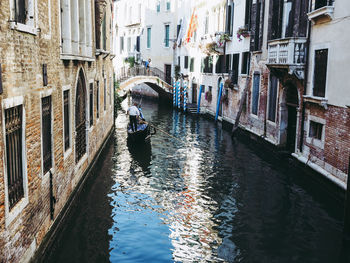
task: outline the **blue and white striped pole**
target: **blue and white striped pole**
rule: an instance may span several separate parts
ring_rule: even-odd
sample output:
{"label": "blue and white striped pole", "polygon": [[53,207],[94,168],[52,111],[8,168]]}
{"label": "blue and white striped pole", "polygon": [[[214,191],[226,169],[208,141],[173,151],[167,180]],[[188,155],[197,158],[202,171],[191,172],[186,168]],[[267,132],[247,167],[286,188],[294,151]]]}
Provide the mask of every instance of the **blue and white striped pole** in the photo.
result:
{"label": "blue and white striped pole", "polygon": [[201,99],[202,91],[204,87],[204,85],[200,85],[199,98],[198,99],[197,114],[199,114],[200,110]]}
{"label": "blue and white striped pole", "polygon": [[176,83],[174,80],[173,85],[173,105],[175,108],[176,104]]}
{"label": "blue and white striped pole", "polygon": [[188,85],[187,81],[184,81],[184,104],[183,108],[184,112],[186,112],[187,106],[187,91]]}
{"label": "blue and white striped pole", "polygon": [[181,107],[181,92],[182,94],[181,89],[181,84],[179,80],[177,85],[178,87],[178,97],[177,104],[179,110]]}
{"label": "blue and white striped pole", "polygon": [[178,105],[179,100],[178,102],[179,94],[179,83],[177,80],[175,85],[176,87],[176,98],[175,107],[177,107]]}
{"label": "blue and white striped pole", "polygon": [[221,81],[220,86],[218,97],[217,106],[216,112],[215,121],[217,121],[219,113],[220,106],[221,104],[221,100],[223,85],[223,81],[222,83]]}

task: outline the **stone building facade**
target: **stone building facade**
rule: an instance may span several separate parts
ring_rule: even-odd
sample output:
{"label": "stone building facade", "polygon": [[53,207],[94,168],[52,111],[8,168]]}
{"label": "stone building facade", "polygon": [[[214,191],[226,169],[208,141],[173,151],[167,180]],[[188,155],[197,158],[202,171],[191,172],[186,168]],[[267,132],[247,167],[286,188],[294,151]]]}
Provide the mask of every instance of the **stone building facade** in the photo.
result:
{"label": "stone building facade", "polygon": [[[221,1],[192,1],[186,2],[185,14],[186,18],[179,16],[177,22],[180,26],[183,19],[190,21],[192,15],[196,13],[198,18],[195,32],[188,42],[180,33],[175,52],[179,58],[174,64],[180,66],[181,85],[188,84],[187,93],[188,101],[200,105],[201,113],[208,114],[220,121],[224,121],[234,124],[241,105],[242,111],[239,124],[241,128],[272,144],[276,149],[290,154],[342,188],[346,188],[347,176],[349,168],[349,137],[350,131],[349,112],[350,98],[344,71],[349,65],[348,52],[346,52],[346,38],[341,28],[349,27],[349,5],[347,0],[261,0]],[[189,32],[190,23],[185,23],[185,32]]]}
{"label": "stone building facade", "polygon": [[0,2],[0,62],[1,66],[0,91],[1,108],[0,151],[0,226],[0,262],[28,262],[42,242],[79,182],[83,177],[109,135],[113,127],[113,96],[112,33],[112,0],[87,1],[51,0],[46,1],[32,0],[21,1],[11,0]]}

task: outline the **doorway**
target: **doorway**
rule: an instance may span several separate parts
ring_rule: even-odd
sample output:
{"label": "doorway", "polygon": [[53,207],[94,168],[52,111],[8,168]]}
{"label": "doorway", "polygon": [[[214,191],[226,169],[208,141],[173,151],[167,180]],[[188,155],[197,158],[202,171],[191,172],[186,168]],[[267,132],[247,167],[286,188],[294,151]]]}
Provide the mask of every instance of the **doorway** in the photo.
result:
{"label": "doorway", "polygon": [[222,116],[223,107],[221,101],[219,101],[220,87],[221,82],[223,81],[222,77],[219,77],[217,85],[217,101],[218,99],[217,103],[219,104],[219,109],[218,116]]}
{"label": "doorway", "polygon": [[193,104],[197,104],[197,83],[192,83],[192,102]]}
{"label": "doorway", "polygon": [[281,113],[280,136],[280,144],[285,147],[286,150],[290,152],[295,152],[296,143],[297,123],[297,115],[299,104],[298,93],[297,88],[292,84],[290,83],[285,86],[284,91],[283,98],[282,96]]}
{"label": "doorway", "polygon": [[165,64],[165,80],[170,86],[171,84],[171,65],[167,64]]}

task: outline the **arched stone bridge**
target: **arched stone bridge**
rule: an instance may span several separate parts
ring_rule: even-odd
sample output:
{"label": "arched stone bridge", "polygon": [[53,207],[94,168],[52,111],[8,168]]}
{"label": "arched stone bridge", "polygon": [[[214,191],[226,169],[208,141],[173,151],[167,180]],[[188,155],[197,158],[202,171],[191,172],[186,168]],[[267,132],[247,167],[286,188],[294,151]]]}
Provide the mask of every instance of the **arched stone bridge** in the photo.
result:
{"label": "arched stone bridge", "polygon": [[170,80],[166,81],[165,76],[163,72],[156,68],[151,68],[148,72],[145,67],[134,67],[129,69],[121,71],[121,74],[119,74],[117,80],[119,83],[119,87],[117,91],[119,93],[125,94],[127,92],[133,87],[140,84],[146,84],[159,94],[160,99],[167,99],[172,100],[172,87],[170,83],[169,85]]}

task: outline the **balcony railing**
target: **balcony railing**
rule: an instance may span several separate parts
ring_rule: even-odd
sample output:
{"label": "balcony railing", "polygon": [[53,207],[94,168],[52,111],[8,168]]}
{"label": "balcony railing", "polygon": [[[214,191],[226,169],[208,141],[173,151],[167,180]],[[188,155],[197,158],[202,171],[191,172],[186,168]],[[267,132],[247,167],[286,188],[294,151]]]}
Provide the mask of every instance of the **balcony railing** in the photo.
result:
{"label": "balcony railing", "polygon": [[269,42],[268,47],[268,61],[271,66],[275,65],[284,66],[304,66],[306,57],[306,38],[287,38],[289,39],[274,40]]}

